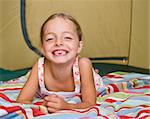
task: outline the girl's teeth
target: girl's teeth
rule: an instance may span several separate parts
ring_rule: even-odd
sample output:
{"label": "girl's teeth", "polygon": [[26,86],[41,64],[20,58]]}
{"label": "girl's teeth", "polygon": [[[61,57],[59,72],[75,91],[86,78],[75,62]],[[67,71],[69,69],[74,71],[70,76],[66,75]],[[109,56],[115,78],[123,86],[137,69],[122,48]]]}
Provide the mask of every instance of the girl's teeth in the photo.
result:
{"label": "girl's teeth", "polygon": [[65,55],[66,53],[66,51],[58,50],[56,51],[54,51],[54,55]]}

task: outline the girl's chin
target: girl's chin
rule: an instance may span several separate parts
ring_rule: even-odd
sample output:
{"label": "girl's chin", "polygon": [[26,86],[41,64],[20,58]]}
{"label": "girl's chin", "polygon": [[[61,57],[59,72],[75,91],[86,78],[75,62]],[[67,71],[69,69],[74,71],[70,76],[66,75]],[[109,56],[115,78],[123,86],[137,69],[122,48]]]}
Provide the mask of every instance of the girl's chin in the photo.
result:
{"label": "girl's chin", "polygon": [[73,58],[67,57],[54,57],[51,61],[56,64],[64,64],[74,61]]}
{"label": "girl's chin", "polygon": [[67,63],[67,61],[55,61],[57,60],[53,61],[52,60],[53,64],[58,65],[62,65]]}
{"label": "girl's chin", "polygon": [[56,56],[58,57],[53,57],[51,60],[55,62],[66,62],[68,58],[66,57],[58,56],[60,57]]}

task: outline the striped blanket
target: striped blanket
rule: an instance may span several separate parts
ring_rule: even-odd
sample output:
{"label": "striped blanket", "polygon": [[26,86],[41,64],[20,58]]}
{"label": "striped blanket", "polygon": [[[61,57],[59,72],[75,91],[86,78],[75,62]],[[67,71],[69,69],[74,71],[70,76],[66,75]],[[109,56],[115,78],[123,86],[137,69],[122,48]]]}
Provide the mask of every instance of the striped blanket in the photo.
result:
{"label": "striped blanket", "polygon": [[38,119],[89,119],[129,119],[134,118],[141,119],[150,118],[150,87],[149,83],[150,79],[150,75],[141,74],[137,73],[117,72],[113,72],[115,73],[110,73],[105,76],[103,76],[103,79],[105,86],[98,89],[97,96],[97,104],[91,108],[85,109],[63,110],[56,113],[48,114],[46,114],[46,109],[45,107],[41,105],[42,100],[37,98],[33,100],[33,104],[26,104],[22,105],[18,103],[15,103],[15,101],[26,80],[28,76],[28,74],[19,78],[9,81],[0,83],[0,119],[29,119],[33,118]]}

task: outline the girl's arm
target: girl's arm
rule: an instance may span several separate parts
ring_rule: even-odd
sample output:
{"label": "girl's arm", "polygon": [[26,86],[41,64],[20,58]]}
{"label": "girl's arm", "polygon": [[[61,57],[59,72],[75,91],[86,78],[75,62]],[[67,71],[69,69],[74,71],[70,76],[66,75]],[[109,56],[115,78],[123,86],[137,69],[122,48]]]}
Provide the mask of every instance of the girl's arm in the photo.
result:
{"label": "girl's arm", "polygon": [[23,103],[28,104],[32,103],[33,98],[35,95],[38,88],[38,79],[37,66],[37,62],[36,62],[32,69],[30,73],[30,75],[28,79],[20,93],[17,99],[18,104],[19,103]]}
{"label": "girl's arm", "polygon": [[81,91],[82,103],[78,104],[70,104],[69,106],[71,109],[76,108],[87,108],[96,104],[96,91],[94,81],[93,73],[92,68],[92,64],[90,60],[87,58],[83,57],[79,59],[79,66],[81,81]]}

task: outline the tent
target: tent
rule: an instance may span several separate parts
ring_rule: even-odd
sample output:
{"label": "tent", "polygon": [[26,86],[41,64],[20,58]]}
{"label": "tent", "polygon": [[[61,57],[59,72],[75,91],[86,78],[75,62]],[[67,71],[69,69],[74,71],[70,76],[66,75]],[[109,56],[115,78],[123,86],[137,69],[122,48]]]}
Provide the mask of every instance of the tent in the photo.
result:
{"label": "tent", "polygon": [[83,35],[84,47],[81,53],[82,57],[83,56],[89,57],[92,61],[94,67],[99,69],[101,76],[111,72],[116,71],[139,72],[137,73],[149,74],[150,70],[149,35],[149,4],[150,6],[149,0],[0,0],[0,80],[4,81],[16,78],[26,74],[30,69],[34,63],[40,56],[40,29],[43,22],[53,13],[62,12],[70,14],[78,20],[83,31]]}
{"label": "tent", "polygon": [[[86,56],[91,58],[124,57],[121,59],[126,61],[124,63],[120,60],[113,60],[108,62],[116,63],[133,66],[149,69],[149,52],[148,21],[148,0],[122,0],[124,1],[116,0],[76,0],[55,0],[57,1],[49,0],[22,0],[22,2],[25,2],[25,12],[24,17],[26,23],[25,25],[29,40],[30,40],[33,46],[39,49],[40,47],[40,28],[45,19],[53,13],[60,12],[65,12],[70,14],[76,18],[79,22],[82,28],[83,32],[84,48],[81,55]],[[22,68],[31,67],[37,58],[39,56],[31,50],[27,45],[24,39],[23,33],[22,29],[21,24],[23,24],[21,20],[23,13],[21,13],[21,1],[17,0],[0,0],[1,15],[0,16],[1,21],[0,24],[0,42],[1,46],[0,53],[0,67],[13,70]]]}

